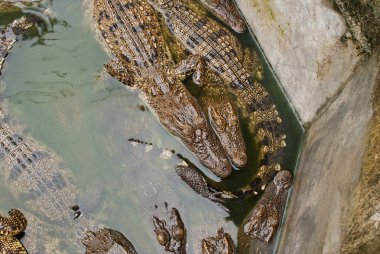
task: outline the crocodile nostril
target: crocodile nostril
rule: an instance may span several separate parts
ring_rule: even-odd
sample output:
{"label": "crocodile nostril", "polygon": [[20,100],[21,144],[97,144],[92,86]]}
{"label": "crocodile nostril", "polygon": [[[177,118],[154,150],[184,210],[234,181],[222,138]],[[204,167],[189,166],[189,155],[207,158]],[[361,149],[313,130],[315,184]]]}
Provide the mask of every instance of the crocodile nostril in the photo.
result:
{"label": "crocodile nostril", "polygon": [[232,167],[229,165],[225,165],[221,167],[219,172],[218,173],[220,174],[217,174],[218,176],[224,178],[228,177],[231,173],[232,171]]}

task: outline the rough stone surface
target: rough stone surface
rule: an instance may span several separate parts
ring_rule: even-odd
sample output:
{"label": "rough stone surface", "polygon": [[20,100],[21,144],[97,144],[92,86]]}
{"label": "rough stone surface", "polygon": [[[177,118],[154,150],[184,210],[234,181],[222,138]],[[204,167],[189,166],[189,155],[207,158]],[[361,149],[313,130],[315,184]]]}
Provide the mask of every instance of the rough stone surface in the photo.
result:
{"label": "rough stone surface", "polygon": [[366,126],[372,114],[372,109],[370,100],[373,86],[379,67],[379,55],[374,55],[367,62],[363,62],[356,71],[347,85],[335,100],[312,125],[308,132],[305,142],[294,184],[285,222],[278,248],[277,253],[340,253],[342,239],[343,223],[352,199],[352,194],[360,173],[363,154],[367,147],[367,139]]}
{"label": "rough stone surface", "polygon": [[354,44],[351,40],[342,41],[341,38],[347,31],[344,18],[334,8],[333,1],[323,0],[295,0],[291,1],[277,0],[236,0],[238,5],[258,40],[289,98],[293,104],[302,121],[306,123],[312,121],[319,111],[340,88],[345,85],[360,58]]}
{"label": "rough stone surface", "polygon": [[373,99],[374,113],[369,128],[369,146],[364,161],[359,182],[355,190],[352,208],[347,219],[345,221],[345,229],[341,253],[359,254],[370,253],[380,253],[380,165],[380,71],[377,76],[376,87]]}

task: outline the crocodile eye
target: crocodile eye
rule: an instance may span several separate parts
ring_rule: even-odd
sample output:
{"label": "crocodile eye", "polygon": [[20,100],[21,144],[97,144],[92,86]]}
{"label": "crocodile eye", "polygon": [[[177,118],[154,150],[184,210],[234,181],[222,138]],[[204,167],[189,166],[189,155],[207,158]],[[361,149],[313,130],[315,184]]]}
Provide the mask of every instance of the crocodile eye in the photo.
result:
{"label": "crocodile eye", "polygon": [[182,241],[184,239],[184,235],[185,233],[182,227],[179,226],[175,226],[172,230],[172,234],[175,240],[180,241]]}
{"label": "crocodile eye", "polygon": [[165,246],[169,242],[170,238],[167,232],[164,232],[163,231],[159,232],[156,236],[156,238],[160,244]]}

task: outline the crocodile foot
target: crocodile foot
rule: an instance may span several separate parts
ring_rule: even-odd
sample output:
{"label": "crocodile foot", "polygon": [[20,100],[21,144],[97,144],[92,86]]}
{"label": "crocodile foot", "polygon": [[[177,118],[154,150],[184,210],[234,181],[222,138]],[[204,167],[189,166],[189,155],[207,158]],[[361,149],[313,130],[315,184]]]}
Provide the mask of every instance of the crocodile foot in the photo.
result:
{"label": "crocodile foot", "polygon": [[239,11],[233,0],[200,0],[207,8],[225,23],[238,33],[244,33],[247,31],[247,27],[244,20]]}

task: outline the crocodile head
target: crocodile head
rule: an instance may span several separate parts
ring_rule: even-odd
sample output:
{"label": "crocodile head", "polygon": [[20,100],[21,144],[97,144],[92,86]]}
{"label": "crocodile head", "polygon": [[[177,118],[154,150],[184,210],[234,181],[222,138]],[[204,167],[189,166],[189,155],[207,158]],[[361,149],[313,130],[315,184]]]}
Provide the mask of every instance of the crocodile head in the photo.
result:
{"label": "crocodile head", "polygon": [[286,170],[281,170],[283,171],[278,172],[274,178],[274,180],[273,181],[276,187],[276,195],[284,191],[290,187],[292,183],[292,176],[290,172]]}
{"label": "crocodile head", "polygon": [[16,209],[11,209],[8,213],[8,217],[4,217],[0,215],[0,235],[14,236],[24,231],[27,225],[27,220],[21,211],[20,211]]}
{"label": "crocodile head", "polygon": [[172,208],[168,213],[168,220],[162,220],[155,216],[152,217],[153,222],[154,226],[154,231],[156,235],[156,238],[160,245],[164,246],[165,250],[177,254],[182,254],[186,253],[185,247],[186,243],[186,230],[179,213],[176,208]]}
{"label": "crocodile head", "polygon": [[[168,93],[157,96],[150,96],[149,103],[154,109],[161,123],[175,136],[180,138],[189,150],[195,154],[201,163],[211,170],[214,174],[222,178],[230,175],[232,171],[231,165],[221,143],[213,130],[195,97],[193,97],[181,83],[169,83],[170,89]],[[179,82],[175,77],[172,82]]]}
{"label": "crocodile head", "polygon": [[235,250],[234,244],[229,234],[224,232],[223,228],[219,229],[216,236],[214,237],[208,237],[202,240],[202,253],[205,254],[223,253],[224,254],[232,254],[236,253]]}
{"label": "crocodile head", "polygon": [[242,167],[246,165],[247,161],[247,157],[246,148],[241,131],[239,118],[234,108],[230,102],[215,102],[212,100],[208,100],[208,114],[211,125],[218,137],[228,156],[231,160],[234,165],[238,167]]}

